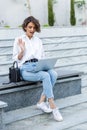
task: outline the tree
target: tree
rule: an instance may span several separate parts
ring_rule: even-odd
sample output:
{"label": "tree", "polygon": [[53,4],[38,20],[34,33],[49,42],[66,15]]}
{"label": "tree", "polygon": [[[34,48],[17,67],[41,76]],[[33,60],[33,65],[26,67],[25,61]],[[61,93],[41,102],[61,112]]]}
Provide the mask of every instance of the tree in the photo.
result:
{"label": "tree", "polygon": [[51,26],[53,26],[55,21],[54,18],[53,5],[53,0],[48,0],[48,24]]}
{"label": "tree", "polygon": [[76,25],[76,23],[75,13],[74,4],[74,0],[71,0],[71,4],[70,2],[71,6],[70,15],[70,21],[71,25]]}

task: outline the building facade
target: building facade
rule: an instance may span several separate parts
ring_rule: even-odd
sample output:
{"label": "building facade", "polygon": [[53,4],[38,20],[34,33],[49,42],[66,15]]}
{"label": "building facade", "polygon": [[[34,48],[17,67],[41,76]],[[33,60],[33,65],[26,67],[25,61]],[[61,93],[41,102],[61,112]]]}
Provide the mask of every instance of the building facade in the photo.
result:
{"label": "building facade", "polygon": [[[31,15],[35,16],[40,21],[41,25],[48,25],[48,0],[36,0],[38,1],[34,0],[4,0],[0,1],[0,27],[19,27],[22,23],[23,19]],[[55,18],[55,24],[53,25],[58,26],[70,26],[70,0],[56,0],[56,1],[53,5],[54,12]],[[85,25],[86,23],[86,17],[87,15],[86,6],[82,6],[81,8],[78,8],[76,4],[75,6],[75,9],[77,25],[83,25],[81,24]],[[87,1],[87,0],[84,0],[86,1]]]}

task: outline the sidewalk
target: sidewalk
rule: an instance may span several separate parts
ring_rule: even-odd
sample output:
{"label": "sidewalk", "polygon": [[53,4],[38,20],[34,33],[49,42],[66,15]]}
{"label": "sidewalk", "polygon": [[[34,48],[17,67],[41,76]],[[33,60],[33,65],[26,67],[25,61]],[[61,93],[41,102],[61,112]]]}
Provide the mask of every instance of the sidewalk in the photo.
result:
{"label": "sidewalk", "polygon": [[[87,88],[83,88],[82,90],[82,94],[74,96],[69,97],[64,99],[58,100],[56,100],[56,104],[59,104],[59,107],[64,119],[63,122],[58,122],[54,121],[53,116],[52,118],[52,114],[47,114],[39,113],[35,116],[33,116],[29,118],[21,120],[11,123],[6,126],[7,129],[5,130],[20,130],[18,129],[25,130],[45,130],[43,129],[48,130],[87,130]],[[26,109],[28,111],[25,111],[26,114],[30,114],[30,116],[33,112],[35,113],[35,110],[34,112],[33,110],[34,109],[35,109],[35,105],[33,109],[33,107],[32,107],[32,111],[30,108]],[[22,113],[24,113],[24,111],[23,109]],[[31,110],[29,112],[29,109]]]}

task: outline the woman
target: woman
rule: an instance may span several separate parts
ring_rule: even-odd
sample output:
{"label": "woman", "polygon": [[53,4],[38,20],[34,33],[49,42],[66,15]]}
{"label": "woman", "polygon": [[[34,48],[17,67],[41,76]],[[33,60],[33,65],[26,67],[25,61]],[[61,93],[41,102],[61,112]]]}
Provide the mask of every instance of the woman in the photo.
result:
{"label": "woman", "polygon": [[[15,39],[13,50],[13,59],[17,61],[18,61],[18,65],[20,68],[21,75],[24,80],[29,81],[42,81],[43,85],[43,91],[41,95],[40,99],[37,104],[37,108],[42,110],[47,113],[48,113],[52,112],[55,120],[60,121],[64,120],[63,119],[57,107],[54,102],[53,87],[56,81],[57,77],[57,73],[53,70],[44,71],[34,72],[33,67],[33,66],[39,59],[44,58],[44,51],[43,47],[42,42],[39,38],[34,36],[35,31],[36,32],[40,32],[40,25],[38,20],[32,16],[31,16],[27,18],[23,21],[22,27],[25,33],[25,35],[23,35]],[[45,103],[46,99],[48,100],[48,104]]]}

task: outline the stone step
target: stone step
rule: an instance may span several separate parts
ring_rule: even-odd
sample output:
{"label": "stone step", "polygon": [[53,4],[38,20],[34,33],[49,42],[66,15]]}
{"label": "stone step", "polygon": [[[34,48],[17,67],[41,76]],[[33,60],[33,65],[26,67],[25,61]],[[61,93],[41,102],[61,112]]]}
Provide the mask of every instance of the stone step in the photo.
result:
{"label": "stone step", "polygon": [[[79,106],[75,106],[77,107],[75,108],[75,107],[64,109],[65,110],[61,110],[62,116],[63,114],[64,120],[61,122],[57,122],[53,119],[52,115],[49,114],[48,116],[45,116],[45,120],[43,115],[42,115],[38,117],[38,116],[26,119],[27,120],[23,120],[10,124],[6,126],[7,130],[20,130],[18,129],[25,130],[41,130],[39,129],[44,130],[44,129],[47,130],[71,130],[72,127],[76,127],[75,126],[84,124],[86,121],[87,123],[87,106],[86,104],[82,104],[79,105],[84,105],[84,106],[86,105],[86,108],[85,110],[82,110],[82,109],[78,111],[74,112],[76,111],[71,109],[75,109],[78,107],[81,107]],[[84,129],[81,129],[81,130],[85,130],[87,129],[82,128]],[[72,111],[72,113],[69,112]],[[79,130],[80,130],[80,129],[78,129]]]}
{"label": "stone step", "polygon": [[[44,113],[42,111],[37,109],[35,104],[34,106],[33,104],[33,106],[26,107],[24,108],[18,109],[11,111],[6,112],[5,118],[5,122],[6,124],[17,121],[23,119],[30,118],[36,116],[41,115]],[[85,94],[81,94],[77,95],[64,98],[55,100],[56,104],[59,108],[60,110],[64,109],[68,107],[74,106],[78,104],[80,104],[86,102],[87,102],[87,93],[83,93]],[[49,114],[44,114],[47,115]]]}
{"label": "stone step", "polygon": [[0,75],[3,76],[3,74],[7,75],[9,71],[9,67],[11,67],[12,63],[13,62],[7,62],[9,63],[0,65]]}
{"label": "stone step", "polygon": [[7,40],[6,38],[6,40],[4,39],[2,40],[0,40],[0,48],[5,47],[12,47],[13,45],[13,40],[11,39]]}
{"label": "stone step", "polygon": [[12,55],[10,54],[6,54],[8,55],[0,55],[0,64],[4,64],[2,63],[6,62],[12,61]]}
{"label": "stone step", "polygon": [[[73,96],[66,98],[58,100],[56,100],[56,104],[58,105],[61,113],[62,113],[64,120],[63,122],[58,122],[54,121],[52,114],[43,114],[43,112],[39,110],[36,109],[35,106],[29,107],[19,110],[13,111],[6,113],[5,123],[6,123],[7,130],[20,130],[18,129],[25,130],[40,130],[38,129],[45,130],[57,130],[55,129],[62,130],[66,130],[70,128],[85,122],[87,121],[87,93],[86,93],[78,95],[74,96]],[[21,117],[24,116],[24,119],[21,120]]]}
{"label": "stone step", "polygon": [[[8,76],[8,70],[4,70],[4,72],[0,70],[0,79],[5,76]],[[4,82],[0,80],[0,83],[2,83]]]}
{"label": "stone step", "polygon": [[1,55],[5,54],[9,54],[10,53],[11,55],[12,51],[12,47],[1,47],[0,49],[0,53]]}

